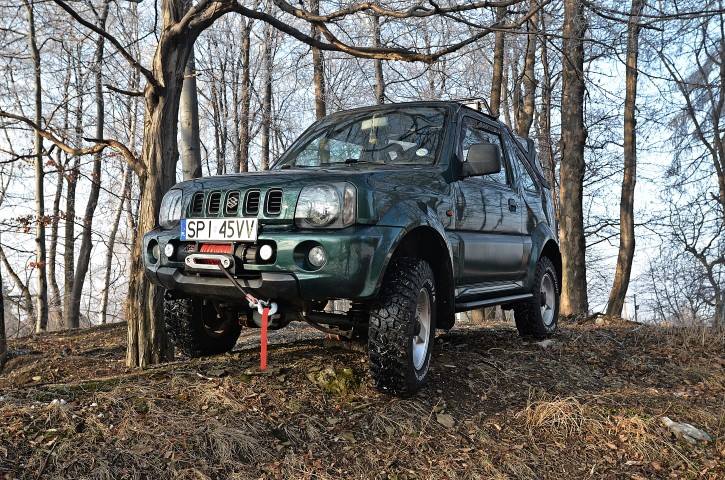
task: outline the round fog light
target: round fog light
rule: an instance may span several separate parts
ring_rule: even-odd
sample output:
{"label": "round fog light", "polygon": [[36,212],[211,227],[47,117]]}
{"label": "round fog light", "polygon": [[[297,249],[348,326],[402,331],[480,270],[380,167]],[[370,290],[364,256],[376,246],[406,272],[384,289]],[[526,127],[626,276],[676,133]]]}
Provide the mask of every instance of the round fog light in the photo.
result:
{"label": "round fog light", "polygon": [[173,256],[174,252],[174,248],[173,244],[169,243],[165,244],[164,253],[167,258],[171,258]]}
{"label": "round fog light", "polygon": [[316,246],[309,250],[308,256],[308,260],[312,266],[320,268],[326,261],[326,253],[324,249],[320,246]]}
{"label": "round fog light", "polygon": [[160,254],[160,248],[158,244],[159,243],[154,242],[152,246],[150,254],[151,254],[151,259],[152,263],[156,264],[159,260]]}
{"label": "round fog light", "polygon": [[263,244],[259,249],[259,256],[261,260],[266,261],[270,260],[272,257],[274,252],[272,246],[267,244]]}

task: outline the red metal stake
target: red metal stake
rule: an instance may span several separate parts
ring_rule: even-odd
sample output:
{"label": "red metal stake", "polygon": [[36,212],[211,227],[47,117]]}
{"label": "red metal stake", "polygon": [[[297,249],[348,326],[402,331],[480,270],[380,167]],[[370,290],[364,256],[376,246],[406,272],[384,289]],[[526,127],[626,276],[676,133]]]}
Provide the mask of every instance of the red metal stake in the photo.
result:
{"label": "red metal stake", "polygon": [[261,345],[260,368],[263,371],[267,369],[267,337],[268,319],[270,308],[265,306],[262,313],[261,324],[260,341]]}

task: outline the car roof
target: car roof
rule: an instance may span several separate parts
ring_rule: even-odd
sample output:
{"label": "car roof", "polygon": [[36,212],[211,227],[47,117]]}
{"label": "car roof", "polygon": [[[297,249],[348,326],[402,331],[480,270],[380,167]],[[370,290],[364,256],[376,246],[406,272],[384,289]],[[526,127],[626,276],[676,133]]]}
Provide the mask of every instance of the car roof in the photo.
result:
{"label": "car roof", "polygon": [[398,107],[425,107],[454,109],[463,109],[483,115],[497,122],[501,122],[496,117],[481,111],[474,109],[460,101],[452,100],[418,100],[420,101],[397,102],[373,105],[359,107],[341,110],[328,116],[333,117],[345,113],[370,110],[385,109],[390,109]]}

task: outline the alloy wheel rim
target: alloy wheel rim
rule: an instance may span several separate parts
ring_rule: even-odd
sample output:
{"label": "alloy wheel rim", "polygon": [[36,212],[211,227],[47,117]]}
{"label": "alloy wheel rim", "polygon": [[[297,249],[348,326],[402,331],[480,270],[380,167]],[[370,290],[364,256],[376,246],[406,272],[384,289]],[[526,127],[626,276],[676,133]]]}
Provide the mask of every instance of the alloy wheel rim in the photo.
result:
{"label": "alloy wheel rim", "polygon": [[549,326],[553,323],[555,307],[555,289],[553,279],[550,273],[547,272],[542,279],[540,292],[541,306],[541,316],[545,325]]}
{"label": "alloy wheel rim", "polygon": [[429,345],[431,326],[431,302],[430,295],[427,288],[422,287],[418,294],[415,316],[416,324],[416,333],[413,337],[412,342],[413,363],[415,370],[420,370],[425,363]]}

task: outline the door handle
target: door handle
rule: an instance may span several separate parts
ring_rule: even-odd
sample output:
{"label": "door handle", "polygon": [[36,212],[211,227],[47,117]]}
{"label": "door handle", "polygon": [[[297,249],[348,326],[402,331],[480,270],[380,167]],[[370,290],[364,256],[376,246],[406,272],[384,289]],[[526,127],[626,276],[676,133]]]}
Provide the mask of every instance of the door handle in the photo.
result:
{"label": "door handle", "polygon": [[509,198],[508,201],[509,210],[513,212],[517,211],[518,204],[516,200],[513,198]]}

